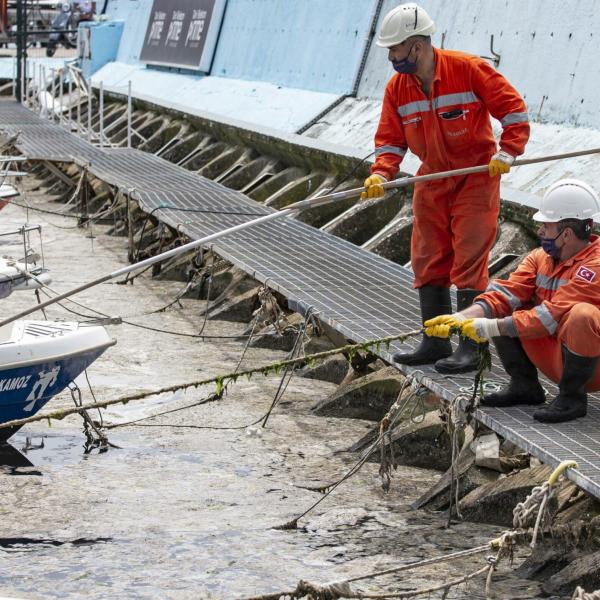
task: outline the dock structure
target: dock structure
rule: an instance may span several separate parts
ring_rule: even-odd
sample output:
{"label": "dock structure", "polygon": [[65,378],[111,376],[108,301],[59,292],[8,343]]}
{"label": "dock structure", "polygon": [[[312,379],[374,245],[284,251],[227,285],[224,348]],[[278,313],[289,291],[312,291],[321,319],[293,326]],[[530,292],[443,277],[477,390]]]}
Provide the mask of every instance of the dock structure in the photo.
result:
{"label": "dock structure", "polygon": [[[258,225],[219,239],[212,247],[215,252],[256,279],[285,296],[291,309],[305,315],[309,311],[349,339],[359,343],[416,329],[421,327],[417,293],[411,287],[412,273],[404,267],[294,219],[285,218]],[[0,101],[0,129],[6,138],[20,132],[15,145],[28,159],[52,162],[75,162],[86,167],[90,173],[138,202],[142,208],[194,240],[272,212],[271,208],[263,206],[244,195],[151,154],[133,149],[96,147],[56,124],[44,120],[16,101]],[[474,418],[550,466],[556,466],[563,460],[576,460],[580,468],[567,470],[568,479],[600,499],[600,400],[592,395],[587,418],[557,425],[538,423],[532,417],[534,407],[476,408]],[[414,368],[402,365],[394,365],[403,373],[411,376],[445,400],[450,402],[459,394],[470,394],[474,377],[470,374],[451,376],[439,374],[430,366]],[[493,370],[486,378],[486,385],[493,387],[506,382],[506,376],[494,355]],[[416,340],[378,352],[384,360],[391,361],[391,353],[414,347]],[[541,381],[549,394],[557,393],[556,386],[547,380]]]}

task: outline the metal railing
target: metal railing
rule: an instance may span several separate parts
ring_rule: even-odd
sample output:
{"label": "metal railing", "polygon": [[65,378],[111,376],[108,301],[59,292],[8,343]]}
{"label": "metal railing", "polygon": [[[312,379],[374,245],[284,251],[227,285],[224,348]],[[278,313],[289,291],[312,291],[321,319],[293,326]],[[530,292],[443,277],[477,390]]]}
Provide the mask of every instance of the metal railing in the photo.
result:
{"label": "metal railing", "polygon": [[126,113],[105,127],[105,90],[103,81],[98,82],[97,89],[93,88],[91,78],[86,79],[82,71],[74,64],[69,64],[65,67],[49,68],[45,65],[34,61],[28,61],[29,65],[28,69],[22,69],[22,73],[31,73],[28,77],[21,77],[21,95],[22,103],[35,112],[84,138],[101,148],[122,145],[112,143],[109,134],[119,126],[126,125],[126,147],[131,148],[134,137],[144,143],[146,139],[132,124],[133,111],[132,82],[128,81],[126,108]]}

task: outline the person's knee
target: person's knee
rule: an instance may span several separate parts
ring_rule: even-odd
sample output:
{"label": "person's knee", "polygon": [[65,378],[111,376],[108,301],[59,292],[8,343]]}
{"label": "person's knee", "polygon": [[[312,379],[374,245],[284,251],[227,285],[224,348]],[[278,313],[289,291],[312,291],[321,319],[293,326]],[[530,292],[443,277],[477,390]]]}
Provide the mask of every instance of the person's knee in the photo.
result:
{"label": "person's knee", "polygon": [[558,331],[558,340],[573,352],[582,356],[597,356],[599,353],[598,349],[600,346],[600,309],[592,304],[583,302],[574,305],[561,321]]}
{"label": "person's knee", "polygon": [[564,320],[569,326],[590,328],[589,327],[600,330],[600,309],[592,304],[582,302],[574,305],[569,311]]}

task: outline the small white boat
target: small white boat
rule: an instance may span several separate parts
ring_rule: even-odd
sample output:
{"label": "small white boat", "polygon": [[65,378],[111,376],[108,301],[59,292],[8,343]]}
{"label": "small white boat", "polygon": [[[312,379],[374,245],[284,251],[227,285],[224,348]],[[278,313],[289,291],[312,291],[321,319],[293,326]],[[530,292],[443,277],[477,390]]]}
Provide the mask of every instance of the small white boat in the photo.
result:
{"label": "small white boat", "polygon": [[[62,391],[109,347],[116,343],[102,326],[82,324],[74,322],[31,320],[17,320],[0,327],[0,423],[31,416],[38,412],[51,398]],[[38,257],[29,248],[27,234],[32,231],[39,231],[41,244],[41,228],[37,226],[25,226],[19,230],[0,235],[22,235],[25,260],[18,260],[5,256],[0,259],[0,298],[5,298],[14,291],[35,290],[49,284],[51,279],[47,270],[34,264]],[[0,444],[6,441],[18,428],[0,429]]]}
{"label": "small white boat", "polygon": [[8,184],[2,184],[0,187],[0,211],[8,204],[12,198],[19,196],[19,192],[12,186]]}
{"label": "small white boat", "polygon": [[[21,242],[8,242],[13,246],[21,246],[24,258],[18,259],[11,256],[4,255],[0,257],[0,299],[7,297],[14,291],[36,290],[52,282],[48,270],[44,268],[41,226],[25,224],[17,230],[0,233],[0,238],[6,238],[21,237]],[[32,249],[30,242],[31,233],[37,233],[39,237],[39,254]],[[41,257],[41,265],[37,264]],[[0,186],[0,192],[4,186]]]}
{"label": "small white boat", "polygon": [[31,268],[27,263],[5,256],[0,258],[0,299],[7,297],[14,291],[22,291],[38,289],[51,283],[51,278],[47,270],[42,267]]}
{"label": "small white boat", "polygon": [[[38,412],[52,397],[59,393],[104,352],[109,347],[117,343],[102,326],[81,324],[76,322],[22,320],[14,322],[0,328],[0,423],[31,416]],[[0,429],[0,442],[6,441],[18,428]]]}

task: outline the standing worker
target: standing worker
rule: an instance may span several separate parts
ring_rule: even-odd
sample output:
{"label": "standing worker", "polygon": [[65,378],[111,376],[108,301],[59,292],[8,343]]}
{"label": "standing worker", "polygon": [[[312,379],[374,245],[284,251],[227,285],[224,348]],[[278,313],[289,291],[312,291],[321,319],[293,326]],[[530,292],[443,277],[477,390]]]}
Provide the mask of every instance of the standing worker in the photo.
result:
{"label": "standing worker", "polygon": [[600,352],[600,240],[592,233],[593,221],[600,221],[600,201],[594,190],[582,181],[565,179],[555,183],[546,191],[538,211],[532,218],[541,223],[538,232],[542,246],[529,254],[507,280],[495,280],[471,307],[457,314],[440,316],[426,322],[426,333],[446,339],[454,327],[477,343],[493,339],[503,366],[510,377],[509,385],[501,391],[484,396],[480,403],[485,406],[507,407],[520,404],[541,405],[546,399],[538,378],[537,368],[559,386],[559,393],[551,404],[536,410],[533,415],[536,420],[546,422],[562,422],[585,416],[587,411],[587,391],[600,391],[600,370],[597,365]]}
{"label": "standing worker", "polygon": [[[399,5],[387,14],[383,21],[377,44],[388,49],[388,57],[397,73],[387,82],[380,121],[375,137],[376,158],[361,199],[381,197],[384,193],[382,183],[396,178],[404,156],[409,148],[422,162],[418,175],[489,163],[489,173],[469,175],[415,185],[413,199],[414,222],[411,243],[411,259],[414,275],[413,287],[418,288],[422,321],[451,311],[450,286],[456,285],[458,310],[466,309],[488,284],[488,254],[495,240],[500,202],[500,175],[508,172],[516,157],[523,153],[529,134],[528,114],[524,101],[506,79],[484,60],[476,56],[432,47],[431,39],[436,27],[428,14],[415,3]],[[425,336],[417,350],[409,354],[396,353],[393,358],[396,362],[413,365],[435,362],[435,369],[445,373],[460,373],[477,368],[476,343],[461,337],[457,351],[453,355],[449,340]],[[503,128],[498,151],[492,132],[490,114],[501,122]]]}

